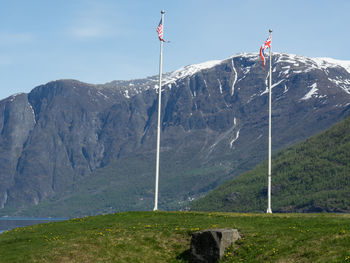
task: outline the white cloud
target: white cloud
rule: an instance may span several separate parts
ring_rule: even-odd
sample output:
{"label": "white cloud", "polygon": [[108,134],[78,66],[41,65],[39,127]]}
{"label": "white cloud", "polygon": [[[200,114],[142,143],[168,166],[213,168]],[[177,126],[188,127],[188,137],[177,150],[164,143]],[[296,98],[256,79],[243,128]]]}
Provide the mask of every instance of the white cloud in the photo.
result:
{"label": "white cloud", "polygon": [[35,40],[35,36],[31,33],[24,33],[4,32],[0,32],[0,45],[9,45],[26,44],[31,43]]}
{"label": "white cloud", "polygon": [[82,25],[80,26],[72,27],[69,32],[72,37],[80,39],[95,38],[106,37],[110,35],[108,31],[108,30],[105,29],[101,27],[99,27],[95,25]]}
{"label": "white cloud", "polygon": [[85,8],[78,11],[75,15],[71,22],[71,26],[67,30],[69,35],[74,38],[81,39],[104,38],[113,36],[114,32],[112,28],[113,13],[111,13],[111,8],[109,7],[95,2],[93,3],[90,2]]}

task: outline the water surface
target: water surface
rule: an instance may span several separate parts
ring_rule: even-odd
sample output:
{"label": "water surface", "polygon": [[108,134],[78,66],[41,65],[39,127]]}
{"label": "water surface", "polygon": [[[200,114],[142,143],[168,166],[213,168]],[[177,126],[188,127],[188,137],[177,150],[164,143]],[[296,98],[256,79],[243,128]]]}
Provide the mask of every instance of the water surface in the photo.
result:
{"label": "water surface", "polygon": [[0,217],[0,233],[5,232],[3,231],[9,230],[14,228],[28,226],[42,223],[53,222],[58,221],[67,220],[67,218],[35,218],[15,217]]}

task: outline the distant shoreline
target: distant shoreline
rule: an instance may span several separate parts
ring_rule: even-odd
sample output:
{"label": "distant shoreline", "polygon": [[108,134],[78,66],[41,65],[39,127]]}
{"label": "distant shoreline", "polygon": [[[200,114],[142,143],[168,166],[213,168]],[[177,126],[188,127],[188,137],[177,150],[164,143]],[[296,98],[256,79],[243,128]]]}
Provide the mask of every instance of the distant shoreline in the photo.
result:
{"label": "distant shoreline", "polygon": [[0,217],[0,221],[33,221],[56,221],[67,220],[70,218],[63,218],[65,217],[60,218],[56,218],[50,217],[46,218],[44,217],[40,218],[30,217]]}
{"label": "distant shoreline", "polygon": [[68,218],[32,218],[22,217],[24,218],[18,217],[0,217],[0,234],[8,230],[10,230],[19,227],[24,227],[37,224],[53,222],[68,220]]}

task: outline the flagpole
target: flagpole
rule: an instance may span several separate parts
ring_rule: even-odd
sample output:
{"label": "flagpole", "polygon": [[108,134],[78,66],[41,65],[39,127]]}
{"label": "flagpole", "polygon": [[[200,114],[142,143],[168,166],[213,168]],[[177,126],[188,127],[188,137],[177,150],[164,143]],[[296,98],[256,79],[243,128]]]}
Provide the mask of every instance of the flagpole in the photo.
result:
{"label": "flagpole", "polygon": [[[162,77],[162,56],[163,42],[164,41],[160,40],[160,50],[159,71],[159,82],[158,103],[158,115],[157,136],[157,143],[156,164],[156,170],[155,191],[155,200],[153,212],[158,210],[158,193],[159,173],[159,162],[160,150],[160,146],[161,116],[161,97]],[[164,28],[164,15],[165,11],[163,10],[162,9],[161,14],[163,26]]]}
{"label": "flagpole", "polygon": [[[272,74],[271,55],[271,46],[269,49],[269,132],[268,151],[268,204],[267,213],[272,213],[271,206],[271,109],[272,93],[271,88],[272,78]],[[269,31],[270,35],[272,34],[272,30],[270,29]]]}

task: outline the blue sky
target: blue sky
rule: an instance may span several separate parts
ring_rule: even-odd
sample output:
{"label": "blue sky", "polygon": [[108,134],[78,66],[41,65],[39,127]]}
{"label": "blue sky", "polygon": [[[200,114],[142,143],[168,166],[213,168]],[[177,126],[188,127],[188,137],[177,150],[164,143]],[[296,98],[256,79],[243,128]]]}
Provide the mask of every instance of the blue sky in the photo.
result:
{"label": "blue sky", "polygon": [[350,0],[297,0],[293,1],[273,0],[260,1],[256,0],[139,0],[62,0],[58,1],[38,0],[0,0],[0,100],[17,92],[28,92],[36,86],[53,80],[70,78],[90,83],[103,83],[115,80],[141,78],[158,74],[159,46],[156,30],[160,17],[160,10],[165,9],[164,38],[172,41],[164,47],[164,72],[172,71],[186,65],[217,59],[223,59],[242,52],[258,52],[261,44],[267,37],[269,28],[273,29],[272,51],[276,51],[313,57],[328,57],[345,60],[350,60],[349,46],[350,38],[349,30],[350,26],[349,14]]}

